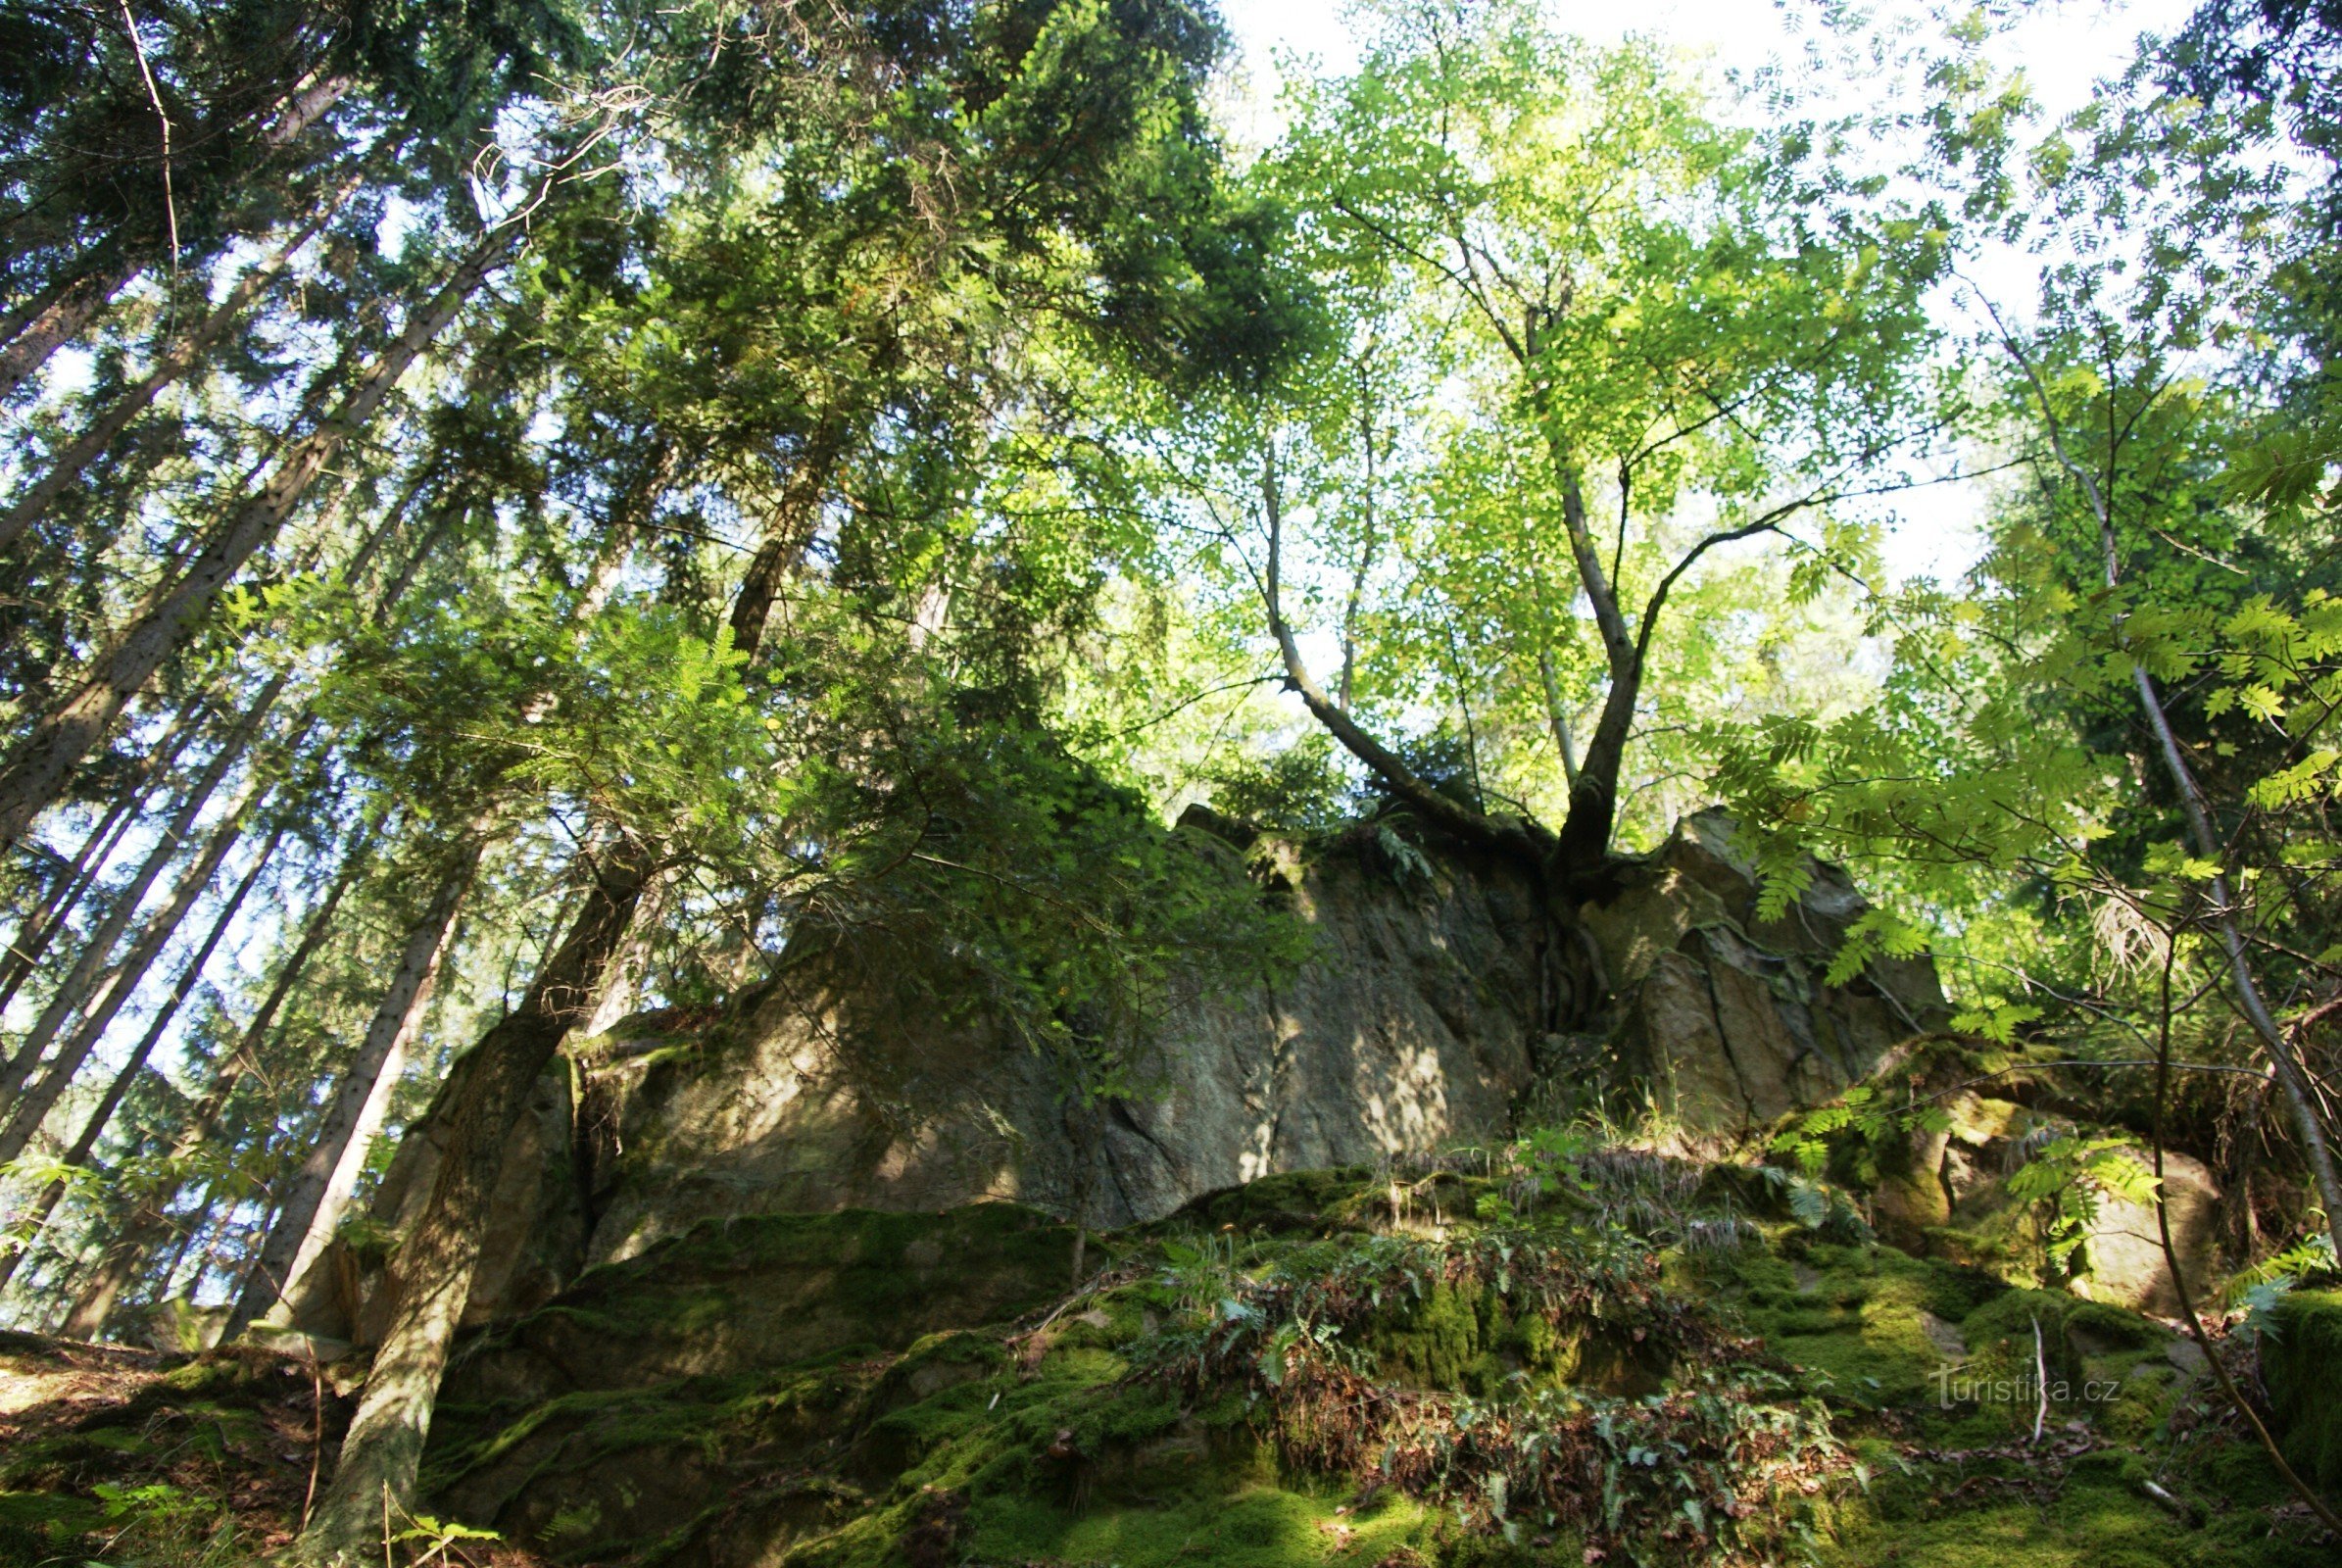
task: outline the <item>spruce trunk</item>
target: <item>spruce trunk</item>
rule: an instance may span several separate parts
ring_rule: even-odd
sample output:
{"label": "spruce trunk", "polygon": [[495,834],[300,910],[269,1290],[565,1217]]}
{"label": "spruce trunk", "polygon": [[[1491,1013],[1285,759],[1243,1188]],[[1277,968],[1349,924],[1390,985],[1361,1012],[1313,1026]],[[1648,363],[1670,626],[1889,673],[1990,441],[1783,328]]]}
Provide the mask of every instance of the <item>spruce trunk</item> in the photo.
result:
{"label": "spruce trunk", "polygon": [[156,880],[185,845],[206,806],[224,775],[244,755],[284,686],[281,676],[258,695],[210,758],[149,854],[84,946],[74,965],[56,990],[15,1055],[0,1070],[0,1115],[9,1111],[51,1042],[89,998],[103,966]]}
{"label": "spruce trunk", "polygon": [[[154,1049],[186,1001],[260,876],[271,858],[284,831],[281,826],[266,841],[252,864],[221,906],[202,943],[190,957],[172,991],[157,1012],[124,1066],[117,1074],[63,1158],[64,1165],[78,1167],[86,1165],[103,1132],[151,1057]],[[36,1235],[54,1212],[68,1186],[62,1177],[50,1183],[34,1205],[30,1229]],[[0,1289],[8,1284],[31,1249],[29,1236],[24,1246],[0,1259]]]}
{"label": "spruce trunk", "polygon": [[249,1280],[221,1334],[228,1340],[268,1310],[309,1266],[338,1227],[398,1081],[406,1054],[455,926],[457,914],[479,863],[476,840],[442,880],[431,901],[410,930],[399,964],[356,1054],[347,1065],[320,1121],[310,1153],[280,1195],[278,1212],[255,1261]]}
{"label": "spruce trunk", "polygon": [[78,337],[137,270],[134,264],[118,261],[91,270],[63,289],[0,350],[0,400],[5,400],[41,368],[59,348]]}
{"label": "spruce trunk", "polygon": [[297,251],[321,228],[357,184],[354,180],[300,226],[273,254],[248,270],[223,301],[188,333],[163,352],[144,379],[115,399],[84,432],[54,454],[48,468],[0,514],[0,552],[12,546],[158,396],[184,375],[286,268]]}
{"label": "spruce trunk", "polygon": [[178,1132],[155,1189],[147,1195],[103,1254],[99,1266],[81,1288],[60,1333],[92,1340],[99,1335],[148,1254],[171,1233],[171,1210],[189,1160],[216,1136],[220,1118],[237,1086],[256,1068],[260,1048],[277,1013],[331,928],[335,911],[366,862],[368,845],[363,837],[350,851],[335,881],[308,920],[303,933],[236,1045],[222,1054],[210,1084]]}
{"label": "spruce trunk", "polygon": [[170,905],[146,927],[106,989],[42,1076],[21,1095],[0,1134],[0,1166],[22,1153],[122,1009],[242,835],[248,817],[265,793],[258,779],[248,782],[213,833],[202,855],[180,877]]}
{"label": "spruce trunk", "polygon": [[312,484],[350,441],[365,428],[396,381],[457,314],[510,250],[518,230],[508,225],[484,236],[434,297],[411,317],[405,328],[326,419],[289,447],[261,490],[242,504],[177,578],[155,592],[115,644],[92,661],[91,672],[73,696],[40,719],[0,773],[0,846],[16,843],[39,812],[62,793],[78,763],[102,739],[123,708],[193,632],[212,604],[257,550],[274,538]]}
{"label": "spruce trunk", "polygon": [[604,971],[624,938],[654,865],[638,846],[621,843],[603,853],[585,901],[566,935],[514,1009],[489,1031],[452,1075],[447,1142],[424,1210],[396,1254],[400,1293],[390,1329],[378,1350],[332,1481],[296,1549],[310,1563],[362,1564],[378,1552],[384,1510],[396,1517],[413,1511],[417,1471],[444,1367],[477,1269],[487,1207],[501,1173],[506,1143],[538,1078],[573,1027],[592,1012]]}

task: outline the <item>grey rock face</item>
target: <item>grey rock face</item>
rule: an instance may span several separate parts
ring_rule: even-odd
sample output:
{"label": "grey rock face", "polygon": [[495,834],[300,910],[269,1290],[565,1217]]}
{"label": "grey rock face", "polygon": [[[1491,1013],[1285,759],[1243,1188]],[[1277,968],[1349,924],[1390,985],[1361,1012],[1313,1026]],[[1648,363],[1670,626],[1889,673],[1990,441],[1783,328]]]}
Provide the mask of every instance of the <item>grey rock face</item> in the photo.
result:
{"label": "grey rock face", "polygon": [[1090,1105],[1068,1102],[1040,1058],[1002,1031],[936,1023],[906,1006],[860,955],[829,954],[800,967],[739,1019],[674,1051],[629,1037],[627,1025],[588,1047],[587,1128],[594,1152],[595,1260],[619,1259],[705,1217],[781,1209],[941,1209],[984,1198],[1009,1199],[1105,1228],[1160,1216],[1195,1195],[1280,1170],[1370,1161],[1386,1153],[1501,1136],[1534,1071],[1540,920],[1528,879],[1504,865],[1454,858],[1410,884],[1380,868],[1369,855],[1342,849],[1290,874],[1288,897],[1314,939],[1311,958],[1284,980],[1196,978],[1169,1004],[1138,1065],[1150,1093]]}
{"label": "grey rock face", "polygon": [[[777,982],[717,1017],[646,1013],[571,1050],[577,1088],[549,1078],[541,1112],[515,1132],[496,1275],[474,1291],[473,1320],[525,1310],[581,1264],[619,1261],[709,1218],[841,1209],[934,1210],[999,1198],[1103,1228],[1160,1217],[1195,1196],[1279,1171],[1369,1162],[1390,1154],[1509,1139],[1519,1118],[1600,1092],[1648,1099],[1692,1133],[1732,1134],[1830,1096],[1942,1009],[1930,966],[1883,962],[1842,989],[1820,977],[1864,904],[1842,873],[1814,865],[1812,886],[1781,921],[1756,921],[1757,881],[1717,815],[1688,818],[1660,851],[1627,868],[1617,896],[1577,912],[1584,931],[1561,936],[1528,868],[1468,851],[1392,858],[1362,832],[1303,854],[1271,839],[1246,846],[1250,869],[1310,932],[1310,956],[1283,978],[1195,976],[1166,1006],[1138,1063],[1144,1092],[1089,1104],[1071,1101],[1025,1044],[965,1010],[938,1012],[951,977],[931,968],[906,985],[903,954],[842,946],[789,961]],[[1549,1029],[1556,940],[1590,945],[1615,1004],[1601,1035],[1560,1036]],[[305,1292],[311,1330],[369,1339],[384,1294],[344,1254],[339,1287]],[[435,1147],[428,1117],[402,1151],[375,1218],[395,1231],[426,1190]]]}
{"label": "grey rock face", "polygon": [[1583,908],[1580,917],[1601,950],[1606,978],[1621,1002],[1612,1077],[1620,1083],[1644,1086],[1652,1105],[1695,1133],[1727,1132],[1770,1122],[1791,1110],[1819,1103],[1866,1076],[1892,1044],[1942,1024],[1947,1008],[1931,961],[1875,957],[1852,983],[1836,988],[1823,983],[1829,966],[1868,906],[1842,869],[1809,861],[1807,888],[1778,920],[1759,919],[1759,883],[1752,866],[1733,849],[1730,820],[1714,810],[1683,819],[1664,846],[1631,869],[1624,892],[1604,906]]}

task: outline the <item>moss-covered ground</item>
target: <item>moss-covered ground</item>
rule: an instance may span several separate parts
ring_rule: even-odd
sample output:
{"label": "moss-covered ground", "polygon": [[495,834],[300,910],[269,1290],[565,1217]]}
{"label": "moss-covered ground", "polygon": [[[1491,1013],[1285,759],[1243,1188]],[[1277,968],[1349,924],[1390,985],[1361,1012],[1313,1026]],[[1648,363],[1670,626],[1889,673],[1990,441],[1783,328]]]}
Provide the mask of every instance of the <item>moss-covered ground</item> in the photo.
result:
{"label": "moss-covered ground", "polygon": [[[506,1545],[456,1544],[442,1560],[847,1568],[967,1564],[1132,1567],[1742,1562],[1997,1568],[2328,1564],[2341,1559],[2220,1407],[2195,1356],[2151,1320],[1871,1243],[1855,1230],[1751,1209],[1748,1183],[1705,1181],[1648,1159],[1600,1162],[1539,1193],[1488,1166],[1298,1173],[1208,1198],[1161,1224],[1087,1241],[1078,1287],[1072,1231],[1004,1204],[942,1215],[797,1216],[711,1226],[587,1278],[544,1311],[470,1343],[451,1379],[426,1467],[433,1512],[500,1533]],[[27,1396],[0,1419],[0,1563],[238,1560],[297,1521],[302,1483],[336,1411],[304,1370],[249,1354],[107,1362],[75,1393],[65,1348],[18,1342],[3,1369]],[[2339,1365],[2324,1338],[2342,1304],[2304,1296],[2287,1309],[2298,1361]],[[2291,1423],[2303,1464],[2322,1465],[2330,1396]]]}

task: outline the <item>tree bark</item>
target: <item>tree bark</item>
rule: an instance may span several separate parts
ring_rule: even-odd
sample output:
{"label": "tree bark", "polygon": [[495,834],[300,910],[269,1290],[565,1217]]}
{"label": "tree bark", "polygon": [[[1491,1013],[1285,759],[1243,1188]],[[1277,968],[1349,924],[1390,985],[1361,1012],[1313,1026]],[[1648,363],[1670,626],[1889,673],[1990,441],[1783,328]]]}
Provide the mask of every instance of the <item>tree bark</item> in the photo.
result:
{"label": "tree bark", "polygon": [[160,394],[182,377],[287,267],[293,257],[327,221],[359,184],[354,178],[305,221],[274,253],[245,272],[219,307],[175,343],[168,347],[142,381],[121,395],[82,433],[53,456],[48,468],[0,514],[0,552],[10,548]]}
{"label": "tree bark", "polygon": [[310,1264],[338,1227],[398,1081],[405,1056],[455,927],[458,911],[477,870],[481,849],[474,838],[447,870],[428,905],[410,929],[399,963],[358,1050],[345,1068],[320,1120],[312,1150],[279,1196],[277,1215],[257,1256],[248,1283],[222,1330],[222,1340],[232,1339],[250,1322],[265,1315]]}
{"label": "tree bark", "polygon": [[260,693],[215,750],[147,857],[85,944],[73,967],[56,989],[15,1056],[0,1070],[0,1114],[8,1111],[53,1039],[87,999],[98,974],[155,881],[184,847],[210,798],[231,766],[241,760],[285,684],[279,676]]}
{"label": "tree bark", "polygon": [[72,274],[59,274],[35,288],[20,303],[0,314],[0,346],[11,342],[37,317],[56,303],[76,280]]}
{"label": "tree bark", "polygon": [[843,415],[831,414],[818,423],[787,484],[735,595],[730,619],[734,649],[753,660],[760,649],[774,602],[784,581],[797,569],[812,540],[817,525],[820,503],[835,474],[847,444],[847,424]]}
{"label": "tree bark", "polygon": [[482,238],[433,298],[413,315],[402,331],[330,416],[289,447],[261,490],[241,505],[182,573],[149,597],[128,628],[93,662],[91,671],[75,694],[40,719],[0,773],[0,847],[17,842],[39,812],[61,794],[76,765],[110,729],[121,710],[190,635],[215,599],[256,551],[275,537],[317,476],[368,422],[399,377],[457,314],[512,248],[518,230],[508,224]]}
{"label": "tree bark", "polygon": [[108,1248],[92,1276],[84,1283],[60,1332],[91,1340],[98,1336],[146,1256],[171,1231],[170,1206],[178,1195],[182,1169],[216,1134],[220,1119],[236,1089],[256,1067],[261,1047],[277,1013],[330,929],[335,911],[366,863],[370,840],[363,835],[346,856],[340,872],[307,921],[303,933],[236,1045],[223,1054],[211,1082],[176,1136],[154,1191],[145,1198]]}
{"label": "tree bark", "polygon": [[21,1095],[0,1133],[0,1166],[16,1158],[25,1148],[119,1013],[241,836],[250,812],[268,793],[258,778],[248,781],[214,831],[202,855],[182,873],[169,906],[149,923],[100,997],[40,1078]]}
{"label": "tree bark", "polygon": [[1642,673],[1641,659],[1636,655],[1621,669],[1614,666],[1602,709],[1579,765],[1570,796],[1570,807],[1557,837],[1555,857],[1559,866],[1576,871],[1596,867],[1606,859],[1615,829],[1618,786],[1632,731]]}
{"label": "tree bark", "polygon": [[91,268],[62,290],[0,350],[0,401],[4,401],[46,363],[56,350],[76,338],[139,270],[133,262],[116,260]]}
{"label": "tree bark", "polygon": [[[281,840],[284,830],[279,826],[263,845],[250,867],[220,908],[203,941],[184,967],[170,997],[158,1010],[124,1066],[118,1072],[64,1157],[64,1165],[86,1166],[100,1137],[149,1060],[158,1043],[186,1001]],[[50,1183],[33,1206],[32,1232],[44,1227],[65,1194],[67,1182],[62,1178]],[[0,1288],[5,1288],[32,1247],[29,1236],[23,1248],[0,1259]]]}
{"label": "tree bark", "polygon": [[[1605,702],[1571,787],[1569,808],[1557,836],[1555,858],[1564,871],[1587,870],[1606,859],[1615,823],[1618,783],[1643,671],[1642,646],[1628,625],[1592,534],[1576,462],[1557,445],[1552,456],[1562,497],[1564,525],[1580,583],[1592,608],[1610,677]],[[1656,608],[1644,612],[1645,638]]]}
{"label": "tree bark", "polygon": [[487,1206],[501,1171],[506,1144],[534,1085],[570,1030],[591,1013],[605,968],[622,941],[655,864],[639,846],[622,842],[600,854],[583,906],[516,1008],[494,1026],[456,1070],[447,1142],[424,1210],[395,1256],[400,1293],[392,1323],[375,1357],[333,1479],[295,1549],[309,1563],[363,1564],[378,1549],[382,1511],[412,1512],[418,1465],[442,1373],[477,1269]]}
{"label": "tree bark", "polygon": [[154,760],[117,797],[83,842],[81,849],[20,923],[0,971],[0,1012],[4,1012],[37,966],[90,887],[94,884],[131,826],[143,818],[152,775],[169,769],[192,725],[193,707],[181,710]]}

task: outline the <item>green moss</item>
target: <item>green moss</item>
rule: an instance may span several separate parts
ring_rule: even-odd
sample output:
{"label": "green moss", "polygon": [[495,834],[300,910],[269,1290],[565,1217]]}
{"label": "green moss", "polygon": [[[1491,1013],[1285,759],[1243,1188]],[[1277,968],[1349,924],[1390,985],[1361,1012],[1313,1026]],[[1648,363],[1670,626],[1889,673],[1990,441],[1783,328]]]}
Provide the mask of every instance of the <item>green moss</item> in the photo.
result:
{"label": "green moss", "polygon": [[2280,1303],[2273,1316],[2273,1332],[2263,1337],[2260,1348],[2263,1371],[2288,1461],[2322,1490],[2342,1496],[2342,1291],[2294,1291]]}
{"label": "green moss", "polygon": [[1464,1392],[1483,1398],[1494,1396],[1517,1377],[1554,1387],[1569,1382],[1582,1371],[1582,1337],[1558,1329],[1537,1310],[1514,1311],[1514,1304],[1490,1284],[1459,1285],[1437,1282],[1422,1300],[1398,1303],[1364,1338],[1383,1378],[1416,1389]]}
{"label": "green moss", "polygon": [[1201,1562],[1220,1568],[1313,1568],[1330,1560],[1371,1565],[1425,1537],[1426,1517],[1420,1505],[1394,1497],[1362,1514],[1350,1513],[1340,1493],[1293,1490],[1252,1478],[1241,1471],[1207,1473],[1191,1495],[1154,1506],[1104,1506],[1079,1514],[1036,1498],[1007,1498],[975,1509],[971,1544],[975,1559],[983,1561],[1120,1564],[1127,1568],[1183,1568]]}
{"label": "green moss", "polygon": [[[2332,1562],[2326,1547],[2312,1545],[2301,1528],[2272,1530],[2266,1512],[2220,1507],[2217,1495],[2202,1498],[2204,1525],[2189,1529],[2145,1495],[2120,1455],[2112,1463],[2080,1464],[2052,1497],[2039,1501],[2016,1485],[1976,1486],[1967,1475],[1933,1472],[1902,1490],[1897,1505],[1865,1496],[1839,1510],[1836,1542],[1820,1558],[1831,1568],[2308,1568]],[[1975,1501],[1940,1502],[1966,1482]]]}
{"label": "green moss", "polygon": [[1823,1391],[1834,1399],[1861,1408],[1917,1403],[1931,1391],[1937,1370],[1958,1359],[1958,1344],[1949,1331],[1998,1285],[1937,1260],[1914,1258],[1890,1247],[1836,1245],[1783,1230],[1771,1250],[1739,1253],[1718,1266],[1732,1286],[1746,1319],[1778,1354],[1821,1377]]}
{"label": "green moss", "polygon": [[1369,1168],[1363,1166],[1273,1174],[1244,1185],[1205,1194],[1190,1201],[1164,1225],[1169,1229],[1233,1227],[1240,1231],[1262,1225],[1289,1226],[1296,1222],[1354,1218],[1361,1200],[1370,1202],[1381,1190]]}
{"label": "green moss", "polygon": [[[1825,1474],[1763,1504],[1822,1566],[2281,1568],[2316,1560],[2265,1462],[2215,1425],[2170,1419],[2189,1381],[2167,1361],[2168,1334],[2137,1315],[1880,1246],[1839,1245],[1782,1223],[1740,1251],[1679,1252],[1655,1274],[1638,1249],[1558,1207],[1532,1228],[1452,1225],[1443,1242],[1361,1233],[1388,1210],[1388,1186],[1357,1170],[1298,1174],[1203,1200],[1176,1220],[1092,1241],[1107,1282],[1030,1332],[1065,1294],[1072,1233],[1027,1211],[996,1203],[946,1215],[843,1214],[715,1222],[587,1278],[546,1311],[470,1344],[436,1420],[426,1473],[435,1512],[493,1527],[562,1560],[652,1564],[730,1560],[859,1568],[949,1562],[1375,1567],[1578,1563],[1589,1543],[1560,1531],[1542,1547],[1387,1488],[1360,1513],[1352,1474],[1302,1473],[1249,1346],[1222,1362],[1196,1361],[1195,1348],[1235,1332],[1222,1294],[1339,1328],[1345,1366],[1430,1396],[1471,1396],[1501,1417],[1536,1391],[1574,1386],[1547,1413],[1641,1379],[1614,1407],[1631,1415],[1673,1375],[1671,1400],[1737,1399],[1788,1420],[1798,1401],[1764,1371],[1773,1355],[1812,1370],[1873,1484]],[[99,1520],[86,1481],[152,1464],[154,1449],[234,1461],[258,1401],[293,1392],[266,1359],[190,1361],[107,1414],[24,1443],[1,1464],[0,1567],[90,1551],[75,1536]],[[2300,1295],[2270,1348],[2270,1380],[2300,1444],[2332,1443],[2342,1297]],[[2120,1396],[2056,1409],[2106,1446],[2064,1458],[2031,1456],[2029,1400],[1939,1407],[1934,1372],[1955,1363],[1980,1379],[2031,1373],[2035,1321],[2052,1376],[2120,1387]],[[2148,1478],[2180,1494],[2205,1522],[2187,1530],[2144,1494]],[[1485,1177],[1437,1176],[1452,1219]]]}
{"label": "green moss", "polygon": [[104,1512],[96,1503],[73,1495],[43,1493],[0,1492],[0,1568],[33,1568],[37,1565],[78,1561],[95,1550],[98,1542],[83,1542],[106,1522]]}

